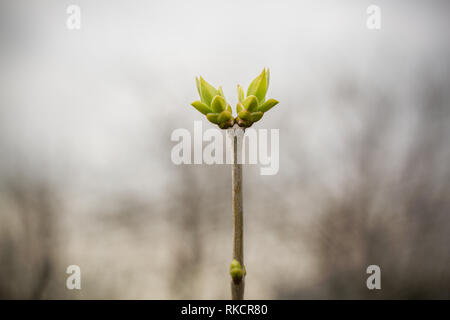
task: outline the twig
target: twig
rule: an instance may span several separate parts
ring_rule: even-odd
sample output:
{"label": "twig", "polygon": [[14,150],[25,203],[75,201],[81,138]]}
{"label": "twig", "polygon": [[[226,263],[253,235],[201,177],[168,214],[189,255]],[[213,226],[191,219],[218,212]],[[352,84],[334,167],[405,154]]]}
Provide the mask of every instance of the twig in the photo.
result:
{"label": "twig", "polygon": [[244,130],[241,128],[236,126],[236,128],[229,129],[230,134],[230,138],[232,138],[233,157],[232,170],[232,195],[233,217],[233,258],[238,261],[244,270],[241,277],[234,277],[231,281],[231,291],[233,300],[243,300],[244,296],[245,280],[244,282],[245,274],[243,244],[243,210],[242,187],[242,164],[237,160],[241,150]]}

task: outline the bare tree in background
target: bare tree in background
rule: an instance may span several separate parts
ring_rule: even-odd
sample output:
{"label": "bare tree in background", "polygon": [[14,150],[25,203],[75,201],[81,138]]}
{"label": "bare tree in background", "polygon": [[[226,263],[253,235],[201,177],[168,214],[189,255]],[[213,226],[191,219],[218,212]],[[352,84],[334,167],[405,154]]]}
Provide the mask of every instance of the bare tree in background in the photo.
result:
{"label": "bare tree in background", "polygon": [[[385,298],[407,299],[450,298],[450,251],[448,247],[450,240],[450,169],[448,165],[450,161],[450,129],[448,125],[450,117],[449,97],[443,83],[430,82],[418,96],[423,98],[422,107],[410,112],[418,112],[413,141],[404,158],[401,169],[389,171],[391,164],[385,150],[386,143],[394,136],[397,124],[392,118],[393,103],[381,97],[368,109],[365,120],[364,134],[356,138],[349,148],[349,154],[354,164],[355,179],[343,186],[342,195],[327,195],[323,197],[324,206],[309,235],[310,247],[318,263],[318,272],[320,279],[313,287],[291,284],[277,288],[279,298],[312,298],[357,299]],[[370,291],[366,286],[366,267],[373,264],[379,265],[381,269],[382,289]]]}
{"label": "bare tree in background", "polygon": [[16,179],[0,186],[0,230],[0,298],[7,299],[40,299],[52,296],[52,288],[51,284],[55,279],[55,269],[57,262],[57,233],[55,204],[55,193],[46,185],[31,182],[26,179]]}

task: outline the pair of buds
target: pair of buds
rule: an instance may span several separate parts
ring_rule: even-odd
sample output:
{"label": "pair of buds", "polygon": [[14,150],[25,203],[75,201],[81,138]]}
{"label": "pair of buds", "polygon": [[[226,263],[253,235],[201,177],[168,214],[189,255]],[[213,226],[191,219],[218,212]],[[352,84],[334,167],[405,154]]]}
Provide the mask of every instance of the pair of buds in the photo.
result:
{"label": "pair of buds", "polygon": [[207,119],[211,122],[218,125],[222,129],[226,129],[231,127],[236,123],[241,127],[247,128],[262,118],[264,114],[279,102],[274,99],[265,99],[269,84],[269,70],[264,69],[259,76],[254,79],[248,88],[246,98],[243,89],[239,84],[237,87],[238,99],[239,101],[236,107],[237,115],[235,119],[232,114],[232,109],[230,105],[226,100],[221,87],[215,88],[207,82],[201,77],[196,79],[198,91],[201,101],[194,101],[191,105],[200,112],[206,115]]}

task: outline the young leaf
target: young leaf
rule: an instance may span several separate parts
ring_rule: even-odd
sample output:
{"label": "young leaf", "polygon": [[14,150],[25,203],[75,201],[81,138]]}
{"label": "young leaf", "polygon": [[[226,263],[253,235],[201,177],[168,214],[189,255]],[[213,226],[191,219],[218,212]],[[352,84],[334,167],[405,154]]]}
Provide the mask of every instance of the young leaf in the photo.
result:
{"label": "young leaf", "polygon": [[270,98],[272,99],[269,99],[260,106],[259,107],[257,110],[257,111],[266,112],[279,103],[278,102],[277,100]]}
{"label": "young leaf", "polygon": [[245,110],[244,110],[240,112],[239,111],[238,116],[239,118],[246,121],[251,121],[251,113]]}
{"label": "young leaf", "polygon": [[241,102],[242,103],[244,99],[244,95],[245,96],[243,88],[239,85],[237,87],[238,98],[239,102]]}
{"label": "young leaf", "polygon": [[252,122],[256,122],[260,120],[263,116],[263,112],[257,111],[259,112],[255,112],[251,113],[251,120]]}
{"label": "young leaf", "polygon": [[258,98],[252,95],[250,96],[249,96],[244,100],[242,104],[243,104],[244,109],[245,109],[251,112],[256,110],[258,107]]}
{"label": "young leaf", "polygon": [[244,108],[241,102],[238,102],[236,107],[237,111],[237,113],[242,112],[240,111],[244,110]]}
{"label": "young leaf", "polygon": [[215,113],[219,113],[226,109],[226,102],[224,98],[221,96],[217,95],[212,99],[211,106],[211,110]]}
{"label": "young leaf", "polygon": [[267,91],[267,80],[266,71],[264,68],[260,75],[253,80],[250,85],[247,91],[247,96],[253,95],[257,97],[259,101],[263,101],[265,97],[265,95]]}
{"label": "young leaf", "polygon": [[205,104],[202,102],[197,100],[197,101],[192,102],[191,105],[195,108],[200,112],[206,115],[209,113],[211,113],[211,109]]}
{"label": "young leaf", "polygon": [[262,103],[264,102],[267,90],[268,90],[268,71],[264,70],[263,73],[263,77],[262,75],[261,80],[257,89],[256,92],[255,96],[257,97],[259,102]]}
{"label": "young leaf", "polygon": [[227,104],[227,109],[226,110],[230,112],[232,115],[232,109],[230,104]]}
{"label": "young leaf", "polygon": [[221,86],[219,86],[218,89],[218,94],[223,97],[225,97]]}
{"label": "young leaf", "polygon": [[211,102],[214,96],[218,95],[218,91],[211,85],[207,82],[201,77],[200,78],[200,85],[202,98],[205,100],[201,101],[208,105],[211,105]]}
{"label": "young leaf", "polygon": [[215,124],[216,124],[220,123],[218,122],[218,118],[219,114],[217,113],[210,113],[206,115],[207,119],[211,122]]}
{"label": "young leaf", "polygon": [[204,100],[202,96],[201,89],[200,81],[198,77],[196,77],[196,84],[197,90],[201,100],[201,102],[204,102]]}
{"label": "young leaf", "polygon": [[218,121],[219,123],[223,123],[233,119],[233,117],[231,113],[229,111],[225,110],[220,113],[218,117]]}

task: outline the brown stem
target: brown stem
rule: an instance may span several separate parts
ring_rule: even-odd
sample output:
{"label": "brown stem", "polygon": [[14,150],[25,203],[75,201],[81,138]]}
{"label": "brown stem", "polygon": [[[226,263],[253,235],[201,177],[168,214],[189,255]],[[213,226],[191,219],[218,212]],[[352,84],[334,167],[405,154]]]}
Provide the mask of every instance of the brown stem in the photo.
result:
{"label": "brown stem", "polygon": [[[243,211],[242,188],[242,164],[238,164],[238,151],[237,149],[239,144],[237,139],[241,139],[244,137],[239,136],[235,133],[233,140],[233,151],[232,178],[232,195],[233,217],[233,258],[239,262],[242,268],[244,268],[243,239]],[[241,279],[231,279],[231,291],[233,300],[244,300],[245,275],[243,275]]]}

